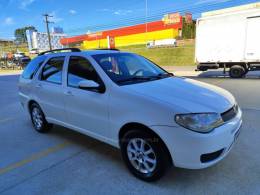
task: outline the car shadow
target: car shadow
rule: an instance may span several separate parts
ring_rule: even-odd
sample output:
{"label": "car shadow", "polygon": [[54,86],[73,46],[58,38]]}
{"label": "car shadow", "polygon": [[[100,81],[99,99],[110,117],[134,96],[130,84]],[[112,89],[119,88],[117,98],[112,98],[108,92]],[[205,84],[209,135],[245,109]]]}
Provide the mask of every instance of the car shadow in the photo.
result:
{"label": "car shadow", "polygon": [[53,136],[61,138],[66,141],[67,141],[73,145],[77,146],[83,149],[90,149],[101,155],[102,155],[110,160],[117,162],[121,162],[121,157],[120,150],[110,145],[95,139],[79,132],[60,126],[56,125],[54,125],[54,126],[50,133],[50,136]]}
{"label": "car shadow", "polygon": [[74,131],[60,126],[55,125],[51,132],[50,131],[50,136],[56,136],[70,142],[71,143],[80,147],[87,151],[88,150],[100,156],[106,161],[115,165],[118,170],[119,168],[121,173],[122,171],[124,176],[122,179],[125,179],[130,182],[137,182],[138,185],[142,185],[148,187],[163,187],[172,188],[172,184],[179,186],[185,187],[185,183],[196,183],[199,175],[199,177],[204,177],[212,181],[216,175],[216,169],[218,169],[220,173],[224,170],[224,166],[220,163],[212,167],[206,169],[200,170],[190,170],[179,168],[173,167],[169,169],[165,176],[158,181],[150,183],[144,182],[136,178],[129,172],[125,166],[119,149],[115,148],[114,147],[102,142],[83,134]]}

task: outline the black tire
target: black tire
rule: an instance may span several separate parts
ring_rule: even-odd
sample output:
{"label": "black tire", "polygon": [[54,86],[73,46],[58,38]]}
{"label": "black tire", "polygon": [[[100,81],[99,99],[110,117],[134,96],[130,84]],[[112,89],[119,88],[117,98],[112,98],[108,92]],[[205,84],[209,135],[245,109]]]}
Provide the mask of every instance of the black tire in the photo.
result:
{"label": "black tire", "polygon": [[[138,178],[145,181],[150,182],[155,181],[159,179],[164,175],[166,171],[171,165],[170,160],[169,154],[165,146],[159,138],[151,133],[146,132],[141,130],[132,130],[127,132],[120,141],[121,151],[123,159],[126,165],[132,174]],[[144,151],[143,155],[141,154],[136,154],[135,152],[129,152],[128,147],[131,148],[132,142],[136,140],[137,146],[139,141],[141,145],[141,140],[145,141]],[[141,164],[139,171],[133,164]],[[148,172],[145,172],[147,165],[151,168]],[[131,161],[129,156],[131,154],[132,158],[137,158]],[[150,148],[154,151],[145,155],[145,153],[151,151]],[[140,158],[142,158],[143,163],[139,162]],[[154,165],[153,161],[156,162]],[[144,157],[139,156],[141,155]],[[146,159],[149,158],[149,162],[148,159]]]}
{"label": "black tire", "polygon": [[241,66],[237,65],[235,65],[231,67],[229,71],[229,73],[230,77],[235,78],[242,78],[246,73],[245,68]]}
{"label": "black tire", "polygon": [[245,71],[244,76],[249,72],[249,69],[246,67],[244,67]]}
{"label": "black tire", "polygon": [[209,69],[206,67],[201,66],[200,68],[199,66],[199,70],[202,71],[207,71]]}
{"label": "black tire", "polygon": [[42,110],[38,104],[34,103],[32,103],[30,107],[30,114],[32,123],[35,130],[40,133],[45,133],[49,131],[53,126],[53,125],[48,123],[45,118],[45,116]]}

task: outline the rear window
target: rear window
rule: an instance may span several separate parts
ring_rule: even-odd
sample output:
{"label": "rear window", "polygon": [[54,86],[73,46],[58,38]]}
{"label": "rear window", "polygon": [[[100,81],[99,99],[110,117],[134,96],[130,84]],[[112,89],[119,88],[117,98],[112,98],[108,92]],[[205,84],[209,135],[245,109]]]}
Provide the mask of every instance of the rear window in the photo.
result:
{"label": "rear window", "polygon": [[23,72],[22,77],[25,79],[32,79],[33,77],[36,73],[41,65],[42,65],[46,58],[46,56],[39,56],[41,57],[37,57],[34,59],[28,64]]}

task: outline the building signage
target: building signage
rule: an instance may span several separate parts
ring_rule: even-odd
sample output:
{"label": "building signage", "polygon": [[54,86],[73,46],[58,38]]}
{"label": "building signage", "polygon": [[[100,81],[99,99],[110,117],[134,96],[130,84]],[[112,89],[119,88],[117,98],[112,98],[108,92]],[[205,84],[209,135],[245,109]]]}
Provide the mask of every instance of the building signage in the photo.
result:
{"label": "building signage", "polygon": [[94,38],[93,37],[97,38],[102,36],[104,34],[102,32],[98,32],[96,33],[88,34],[88,37]]}
{"label": "building signage", "polygon": [[180,13],[171,13],[173,14],[168,14],[164,15],[163,19],[161,20],[167,25],[172,24],[176,24],[181,22],[181,17]]}

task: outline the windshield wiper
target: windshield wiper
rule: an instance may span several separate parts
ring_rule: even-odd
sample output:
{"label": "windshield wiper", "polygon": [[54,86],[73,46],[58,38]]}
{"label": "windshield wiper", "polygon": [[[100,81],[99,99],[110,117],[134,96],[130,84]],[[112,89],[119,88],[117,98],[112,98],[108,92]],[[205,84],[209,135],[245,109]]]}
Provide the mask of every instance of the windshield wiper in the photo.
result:
{"label": "windshield wiper", "polygon": [[161,77],[170,76],[168,77],[173,76],[175,75],[172,73],[170,73],[166,72],[168,73],[163,73],[156,75]]}
{"label": "windshield wiper", "polygon": [[170,77],[175,75],[172,73],[161,73],[159,74],[154,76],[150,76],[150,78],[158,79]]}
{"label": "windshield wiper", "polygon": [[151,81],[156,79],[160,79],[172,76],[174,75],[171,73],[162,73],[157,75],[151,76],[145,76],[147,77],[141,76],[137,76],[124,79],[116,81],[119,83],[129,82],[134,81]]}
{"label": "windshield wiper", "polygon": [[153,79],[152,77],[145,77],[135,76],[137,77],[132,77],[120,80],[116,81],[119,83],[129,82],[134,81],[149,81]]}

